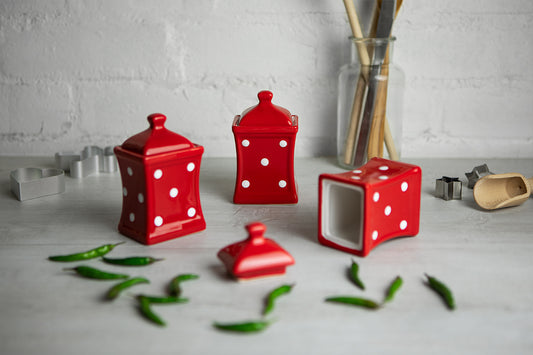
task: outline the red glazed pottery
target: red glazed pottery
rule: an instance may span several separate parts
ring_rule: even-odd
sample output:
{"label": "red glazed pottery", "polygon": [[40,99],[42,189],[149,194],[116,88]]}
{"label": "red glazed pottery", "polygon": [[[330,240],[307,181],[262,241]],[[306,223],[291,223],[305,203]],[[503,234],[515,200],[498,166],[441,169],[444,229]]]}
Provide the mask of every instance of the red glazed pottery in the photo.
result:
{"label": "red glazed pottery", "polygon": [[184,137],[166,129],[164,125],[166,117],[158,112],[147,117],[151,128],[129,138],[120,146],[115,147],[114,151],[118,160],[123,186],[123,202],[122,213],[118,228],[121,233],[144,244],[154,244],[202,230],[206,227],[201,208],[199,193],[199,172],[203,147],[192,143]]}
{"label": "red glazed pottery", "polygon": [[294,264],[294,260],[292,256],[282,248],[274,241],[263,236],[267,226],[259,222],[254,222],[246,226],[249,236],[247,239],[227,246],[220,250],[217,255],[225,265],[229,273],[238,279],[244,280],[262,277],[279,275],[284,274],[287,266]]}
{"label": "red glazed pottery", "polygon": [[337,174],[323,174],[319,176],[319,209],[318,226],[319,230],[318,241],[324,245],[328,246],[360,256],[366,256],[376,245],[393,238],[403,236],[415,236],[419,230],[420,201],[421,189],[421,169],[417,166],[380,158],[373,158],[368,163],[353,171]]}
{"label": "red glazed pottery", "polygon": [[296,134],[298,130],[298,117],[290,114],[288,110],[272,104],[273,93],[267,91],[261,91],[258,95],[259,105],[250,108],[234,119],[232,129],[234,134],[237,154],[237,174],[234,197],[234,204],[283,204],[298,203],[297,188],[294,177],[294,149]]}

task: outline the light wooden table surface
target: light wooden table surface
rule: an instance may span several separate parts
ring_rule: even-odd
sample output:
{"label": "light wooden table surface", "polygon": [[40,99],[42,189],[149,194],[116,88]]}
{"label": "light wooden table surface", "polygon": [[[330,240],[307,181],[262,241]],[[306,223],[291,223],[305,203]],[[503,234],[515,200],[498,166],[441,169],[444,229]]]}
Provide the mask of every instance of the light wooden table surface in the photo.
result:
{"label": "light wooden table surface", "polygon": [[[1,157],[0,162],[0,354],[367,354],[524,354],[533,352],[533,203],[531,198],[521,206],[490,212],[479,209],[474,202],[471,190],[463,186],[463,200],[447,201],[434,197],[435,179],[444,175],[465,178],[464,173],[485,162],[494,173],[517,172],[533,177],[533,160],[467,160],[421,159],[407,161],[421,166],[423,173],[420,234],[416,237],[397,239],[380,245],[364,258],[356,258],[367,291],[359,291],[349,281],[346,275],[352,255],[319,245],[317,241],[317,183],[319,174],[341,172],[332,158],[297,159],[295,163],[300,201],[297,205],[233,205],[232,200],[236,164],[233,159],[203,159],[201,171],[201,202],[208,228],[203,232],[148,247],[120,235],[117,230],[121,209],[121,183],[119,174],[100,174],[77,180],[66,177],[66,193],[20,202],[15,199],[9,188],[9,171],[18,167],[53,167],[53,159]],[[239,283],[229,278],[215,253],[223,246],[246,238],[245,224],[256,220],[267,224],[266,236],[275,240],[294,256],[296,264],[288,268],[285,276]],[[136,286],[113,302],[103,301],[102,296],[114,282],[84,280],[62,270],[65,265],[48,261],[47,256],[86,250],[103,244],[127,241],[112,252],[111,256],[151,255],[165,260],[145,268],[128,269],[106,265],[96,259],[83,264],[148,277],[152,284]],[[183,285],[189,304],[156,307],[156,312],[169,323],[165,328],[154,326],[141,318],[130,295],[138,292],[163,293],[167,282],[178,273],[199,273],[200,279]],[[263,333],[242,335],[224,333],[212,328],[213,321],[228,322],[260,318],[264,297],[270,290],[285,283],[296,284],[291,294],[279,298],[273,316],[277,321]],[[377,312],[325,303],[326,296],[346,294],[381,300],[387,286],[397,274],[405,281],[392,303]],[[458,309],[452,312],[423,283],[424,272],[444,280],[454,292]]]}

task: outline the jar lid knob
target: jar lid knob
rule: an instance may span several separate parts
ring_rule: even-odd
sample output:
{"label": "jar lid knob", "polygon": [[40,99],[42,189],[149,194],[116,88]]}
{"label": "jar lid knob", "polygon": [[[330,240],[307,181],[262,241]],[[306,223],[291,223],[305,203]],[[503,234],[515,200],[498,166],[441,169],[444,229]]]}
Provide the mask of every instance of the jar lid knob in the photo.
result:
{"label": "jar lid knob", "polygon": [[166,116],[160,113],[153,113],[147,117],[147,119],[149,123],[151,128],[156,130],[164,128],[164,124],[166,120]]}
{"label": "jar lid knob", "polygon": [[252,244],[256,245],[264,243],[264,234],[266,230],[266,226],[262,223],[258,222],[254,222],[247,225],[246,224],[246,228],[249,234],[249,239]]}
{"label": "jar lid knob", "polygon": [[265,90],[258,93],[258,98],[261,104],[262,103],[269,103],[271,102],[273,97],[273,93],[269,91]]}

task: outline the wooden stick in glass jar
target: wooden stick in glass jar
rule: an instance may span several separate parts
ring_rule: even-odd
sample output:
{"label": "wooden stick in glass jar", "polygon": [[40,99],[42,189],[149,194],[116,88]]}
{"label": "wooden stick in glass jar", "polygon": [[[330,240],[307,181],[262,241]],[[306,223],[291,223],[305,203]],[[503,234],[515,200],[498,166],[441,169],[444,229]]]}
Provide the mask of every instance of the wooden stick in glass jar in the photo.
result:
{"label": "wooden stick in glass jar", "polygon": [[[356,135],[359,123],[359,118],[362,106],[362,103],[367,84],[368,72],[368,67],[370,64],[370,57],[363,43],[357,44],[359,57],[362,67],[362,71],[359,77],[354,98],[344,153],[344,162],[349,165],[353,164]],[[343,0],[347,13],[353,36],[357,38],[364,38],[362,30],[355,7],[352,0]],[[385,117],[385,123],[384,138],[391,160],[399,160],[390,129]]]}
{"label": "wooden stick in glass jar", "polygon": [[[383,157],[383,144],[384,142],[389,153],[389,157],[393,160],[400,160],[394,144],[388,121],[386,118],[386,110],[388,86],[389,65],[389,47],[387,50],[384,61],[384,65],[381,70],[381,75],[386,76],[388,81],[378,87],[377,99],[371,126],[367,151],[367,158],[370,159],[374,157]],[[377,5],[375,9],[372,21],[370,36],[375,38],[375,33],[379,16],[379,12],[382,0],[377,0]],[[396,4],[395,19],[402,4],[403,0],[398,0]]]}
{"label": "wooden stick in glass jar", "polygon": [[[364,43],[358,42],[356,43],[361,67],[361,72],[358,79],[352,107],[350,119],[345,145],[343,162],[348,165],[353,164],[356,135],[359,124],[359,118],[362,106],[362,101],[366,87],[366,80],[363,71],[370,63],[370,59]],[[353,36],[356,38],[363,38],[364,36],[362,30],[353,1],[354,0],[343,0],[345,6]]]}

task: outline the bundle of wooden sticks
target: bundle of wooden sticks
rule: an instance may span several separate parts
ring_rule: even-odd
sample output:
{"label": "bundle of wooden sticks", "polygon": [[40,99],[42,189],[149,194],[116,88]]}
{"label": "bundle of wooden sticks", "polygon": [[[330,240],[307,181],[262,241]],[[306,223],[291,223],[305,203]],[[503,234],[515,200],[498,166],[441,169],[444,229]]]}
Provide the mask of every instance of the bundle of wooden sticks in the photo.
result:
{"label": "bundle of wooden sticks", "polygon": [[[385,113],[387,100],[387,80],[378,80],[378,78],[388,78],[388,67],[389,57],[388,42],[393,22],[402,4],[402,0],[377,0],[376,3],[367,37],[365,37],[354,5],[353,0],[343,0],[347,12],[350,25],[358,53],[361,69],[356,88],[346,138],[343,161],[347,166],[361,166],[369,159],[383,156],[383,148],[384,142],[391,160],[400,160],[396,149]],[[373,40],[374,45],[369,46],[368,42]]]}

